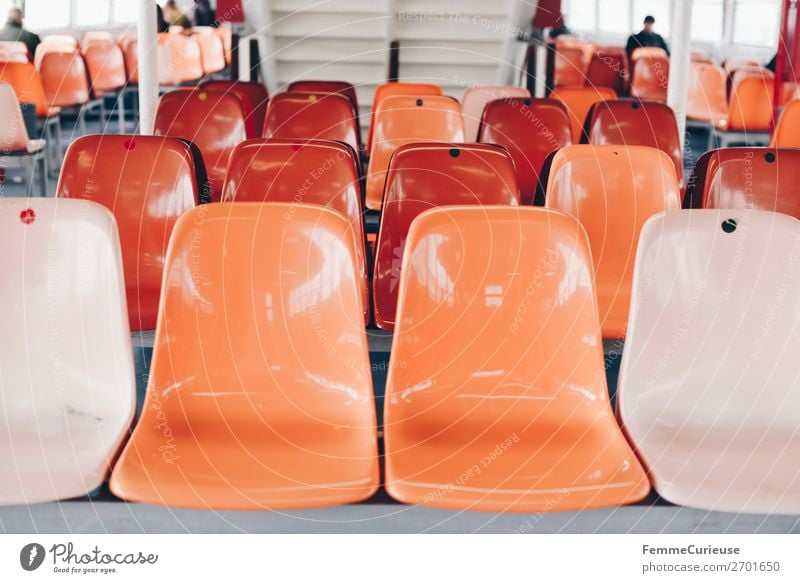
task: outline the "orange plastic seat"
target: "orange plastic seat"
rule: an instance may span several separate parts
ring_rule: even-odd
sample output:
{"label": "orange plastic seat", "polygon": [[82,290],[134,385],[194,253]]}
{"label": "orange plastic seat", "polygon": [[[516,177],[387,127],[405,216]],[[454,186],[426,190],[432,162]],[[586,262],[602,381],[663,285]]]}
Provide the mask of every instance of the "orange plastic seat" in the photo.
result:
{"label": "orange plastic seat", "polygon": [[480,129],[479,142],[499,144],[508,150],[514,161],[521,192],[521,202],[525,205],[533,205],[541,173],[547,157],[554,151],[572,144],[572,131],[569,116],[562,101],[549,99],[515,100],[494,100],[485,107]]}
{"label": "orange plastic seat", "polygon": [[697,51],[692,51],[690,57],[691,63],[698,63],[713,64],[714,62],[711,56],[701,53]]}
{"label": "orange plastic seat", "polygon": [[0,118],[0,168],[23,168],[32,181],[38,166],[39,172],[40,194],[43,197],[47,196],[47,158],[43,155],[46,144],[44,139],[30,139],[27,130],[17,96],[12,86],[7,83],[0,81],[0,110],[3,114]]}
{"label": "orange plastic seat", "polygon": [[235,146],[247,139],[246,130],[247,113],[244,105],[239,97],[229,92],[201,90],[177,90],[166,93],[160,98],[156,114],[154,131],[156,135],[177,137],[188,140],[195,144],[200,150],[208,176],[211,200],[215,202],[220,200],[224,180],[230,155]]}
{"label": "orange plastic seat", "polygon": [[401,146],[415,142],[445,142],[452,143],[464,141],[464,127],[459,103],[454,99],[439,95],[420,96],[392,95],[382,99],[374,115],[374,140],[369,162],[366,180],[366,206],[373,210],[380,210],[387,170],[391,156]]}
{"label": "orange plastic seat", "polygon": [[798,219],[777,213],[754,210],[693,210],[659,214],[643,227],[636,265],[630,332],[626,340],[619,378],[618,412],[625,431],[647,468],[655,490],[666,500],[679,505],[724,512],[797,515],[800,511],[800,477],[796,461],[800,456],[800,433],[797,428],[800,393],[796,364],[800,343],[800,289],[794,276],[800,240]]}
{"label": "orange plastic seat", "polygon": [[0,442],[0,505],[31,504],[83,496],[99,487],[104,481],[133,420],[135,404],[134,368],[125,305],[119,247],[113,216],[101,206],[85,201],[2,197],[0,201],[0,244],[6,252],[0,253],[0,272],[3,278],[0,306],[0,320],[6,333],[0,335],[0,416],[3,421],[3,437]]}
{"label": "orange plastic seat", "polygon": [[408,144],[397,149],[389,165],[376,249],[373,283],[373,294],[376,326],[391,331],[395,326],[399,284],[406,240],[412,223],[417,216],[431,208],[448,205],[518,205],[521,199],[512,157],[500,147],[484,144],[450,144],[429,143],[425,144]]}
{"label": "orange plastic seat", "polygon": [[13,51],[6,50],[0,47],[0,65],[7,63],[28,63],[29,61],[28,57],[24,54],[17,51]]}
{"label": "orange plastic seat", "polygon": [[731,75],[740,69],[758,67],[762,66],[757,60],[745,58],[733,58],[731,59],[726,59],[723,63],[723,67],[726,72]]}
{"label": "orange plastic seat", "polygon": [[[121,45],[123,51],[126,73],[127,80],[130,85],[138,85],[138,42],[135,38],[131,39]],[[160,51],[160,46],[156,49]]]}
{"label": "orange plastic seat", "polygon": [[69,107],[85,105],[91,100],[91,94],[86,67],[83,59],[78,52],[62,52],[50,51],[44,53],[42,57],[39,72],[49,107]]}
{"label": "orange plastic seat", "polygon": [[634,63],[638,60],[652,58],[664,58],[668,57],[667,52],[663,48],[657,47],[636,47],[631,54],[631,62]]}
{"label": "orange plastic seat", "polygon": [[366,146],[367,152],[371,154],[375,127],[375,115],[382,100],[387,97],[395,95],[412,95],[416,96],[437,95],[443,95],[443,91],[441,87],[435,84],[421,83],[395,82],[387,82],[377,86],[374,94],[371,112],[370,124]]}
{"label": "orange plastic seat", "polygon": [[6,55],[5,60],[12,55],[22,55],[27,63],[33,57],[28,52],[27,45],[20,41],[0,41],[0,52]]}
{"label": "orange plastic seat", "polygon": [[462,101],[462,113],[465,131],[465,139],[470,142],[478,141],[478,133],[484,109],[489,103],[496,100],[516,98],[520,100],[529,99],[531,96],[529,91],[525,88],[510,86],[493,86],[478,85],[469,87],[465,92]]}
{"label": "orange plastic seat", "polygon": [[577,510],[637,502],[647,495],[651,485],[615,421],[608,397],[589,246],[584,230],[573,217],[541,208],[475,207],[457,206],[428,211],[415,220],[408,237],[399,299],[398,322],[387,381],[385,413],[386,489],[391,496],[402,502],[462,510],[540,512]]}
{"label": "orange plastic seat", "polygon": [[582,137],[585,119],[593,104],[601,100],[616,99],[617,95],[614,90],[607,87],[560,87],[551,92],[550,98],[562,101],[567,109],[572,129],[572,139],[574,143],[579,143]]}
{"label": "orange plastic seat", "polygon": [[200,46],[196,38],[181,34],[164,33],[159,35],[158,46],[159,74],[159,84],[169,86],[200,80],[204,75],[201,50]]}
{"label": "orange plastic seat", "polygon": [[729,111],[727,119],[718,121],[710,140],[710,147],[714,146],[714,138],[723,147],[737,141],[749,143],[762,141],[766,144],[769,140],[769,133],[772,122],[774,95],[774,81],[771,74],[759,74],[749,74],[734,82],[731,92]]}
{"label": "orange plastic seat", "polygon": [[669,73],[669,56],[648,56],[633,60],[632,77],[630,91],[633,98],[666,102]]}
{"label": "orange plastic seat", "polygon": [[257,139],[244,142],[236,147],[231,155],[222,195],[222,202],[283,202],[297,204],[314,204],[324,206],[340,214],[347,219],[356,255],[356,273],[361,287],[365,321],[369,320],[369,300],[367,267],[357,153],[344,143],[324,140],[297,140]]}
{"label": "orange plastic seat", "polygon": [[783,109],[770,142],[771,147],[788,148],[800,148],[800,101],[791,101]]}
{"label": "orange plastic seat", "polygon": [[17,95],[23,96],[22,101],[35,104],[36,117],[45,118],[58,114],[59,110],[48,105],[42,81],[33,64],[28,62],[20,63],[0,63],[0,81],[5,82],[13,87]]}
{"label": "orange plastic seat", "polygon": [[800,150],[792,148],[770,148],[741,147],[720,149],[705,153],[697,160],[684,204],[684,208],[745,209],[770,210],[790,215],[800,219],[800,182],[797,178],[797,170],[800,166]]}
{"label": "orange plastic seat", "polygon": [[181,507],[221,509],[284,509],[356,502],[372,496],[379,484],[376,420],[366,338],[348,221],[337,213],[315,205],[225,203],[202,206],[186,213],[176,224],[167,256],[163,291],[151,370],[143,414],[111,475],[110,490],[125,500]]}
{"label": "orange plastic seat", "polygon": [[56,196],[97,202],[112,211],[118,224],[122,253],[130,328],[134,330],[151,330],[155,328],[167,245],[176,219],[199,202],[201,182],[190,145],[180,139],[149,136],[112,135],[90,135],[79,138],[70,145],[64,159]]}
{"label": "orange plastic seat", "polygon": [[360,152],[360,141],[357,117],[351,101],[343,95],[334,93],[286,92],[273,95],[269,101],[262,136],[266,138],[289,139],[312,139],[341,141],[352,147],[355,151]]}
{"label": "orange plastic seat", "polygon": [[583,86],[586,82],[587,64],[584,51],[580,46],[558,45],[555,50],[554,63],[554,82],[556,87],[563,86]]}
{"label": "orange plastic seat", "polygon": [[655,147],[669,155],[674,164],[682,193],[685,188],[683,156],[681,149],[681,141],[674,113],[670,107],[663,103],[651,101],[609,100],[595,103],[587,118],[588,143],[595,145],[634,145]]}
{"label": "orange plastic seat", "polygon": [[587,72],[585,85],[592,87],[606,87],[612,89],[619,95],[627,92],[630,78],[630,70],[627,55],[624,49],[613,47],[601,47],[596,49],[589,63]]}
{"label": "orange plastic seat", "polygon": [[680,209],[681,202],[674,163],[667,154],[657,149],[643,146],[602,146],[578,145],[562,149],[555,156],[549,176],[545,203],[547,207],[557,209],[575,216],[586,229],[591,247],[602,332],[604,338],[624,338],[626,334],[634,262],[640,230],[645,222],[653,215],[666,210]]}
{"label": "orange plastic seat", "polygon": [[94,41],[87,44],[82,52],[88,72],[92,90],[97,97],[107,92],[121,89],[127,83],[124,54],[117,44],[112,41]]}
{"label": "orange plastic seat", "polygon": [[689,88],[687,104],[687,120],[705,123],[723,128],[727,127],[728,111],[728,106],[726,88],[726,73],[722,68],[711,63],[702,63],[692,63],[689,75]]}
{"label": "orange plastic seat", "polygon": [[248,138],[255,138],[260,136],[265,120],[269,96],[266,86],[257,82],[235,81],[217,80],[219,81],[206,81],[200,84],[201,89],[216,91],[228,91],[238,95],[246,105],[251,114],[248,118]]}
{"label": "orange plastic seat", "polygon": [[352,102],[354,107],[354,111],[359,112],[359,107],[356,89],[351,83],[340,81],[308,80],[294,81],[288,85],[287,91],[292,92],[327,93],[339,93],[349,98]]}
{"label": "orange plastic seat", "polygon": [[209,27],[194,27],[192,30],[196,33],[191,37],[197,42],[199,46],[201,58],[201,65],[204,73],[208,75],[224,70],[226,66],[223,41],[219,36],[213,33],[213,28]]}

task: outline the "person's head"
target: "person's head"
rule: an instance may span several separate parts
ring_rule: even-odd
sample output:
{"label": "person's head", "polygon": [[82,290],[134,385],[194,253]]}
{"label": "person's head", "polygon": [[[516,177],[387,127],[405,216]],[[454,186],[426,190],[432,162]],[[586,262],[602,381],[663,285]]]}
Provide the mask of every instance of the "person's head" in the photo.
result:
{"label": "person's head", "polygon": [[14,24],[20,26],[22,25],[23,19],[22,13],[21,9],[14,7],[8,10],[7,23],[10,24]]}
{"label": "person's head", "polygon": [[644,30],[647,32],[652,32],[653,27],[655,23],[655,20],[653,16],[649,15],[647,15],[644,19]]}

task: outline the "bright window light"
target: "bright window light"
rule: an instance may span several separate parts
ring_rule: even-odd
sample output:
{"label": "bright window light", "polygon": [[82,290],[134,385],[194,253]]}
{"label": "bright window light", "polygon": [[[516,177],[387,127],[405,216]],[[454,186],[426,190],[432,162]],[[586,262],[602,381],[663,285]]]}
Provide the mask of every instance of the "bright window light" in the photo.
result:
{"label": "bright window light", "polygon": [[780,12],[781,4],[780,0],[737,0],[734,9],[734,25],[733,40],[734,44],[773,47],[777,46],[777,42],[780,25]]}
{"label": "bright window light", "polygon": [[132,0],[114,0],[113,7],[112,21],[116,23],[129,23],[138,21],[139,13],[139,3]]}
{"label": "bright window light", "polygon": [[721,42],[723,34],[723,0],[695,0],[693,8],[691,35],[692,40],[717,43]]}
{"label": "bright window light", "polygon": [[34,31],[41,29],[50,29],[70,26],[70,19],[71,3],[67,1],[39,0],[26,0],[25,7],[25,26]]}
{"label": "bright window light", "polygon": [[563,11],[566,25],[573,31],[593,31],[596,25],[595,0],[569,0],[564,2]]}
{"label": "bright window light", "polygon": [[75,24],[78,26],[87,26],[105,24],[109,23],[110,8],[110,4],[109,0],[75,0]]}
{"label": "bright window light", "polygon": [[671,14],[671,4],[670,0],[635,0],[633,8],[633,20],[634,32],[639,32],[643,26],[643,20],[649,14],[655,18],[654,32],[660,34],[668,43],[669,41]]}
{"label": "bright window light", "polygon": [[630,34],[629,26],[630,14],[630,4],[629,0],[603,0],[600,2],[599,19],[599,30],[605,33]]}

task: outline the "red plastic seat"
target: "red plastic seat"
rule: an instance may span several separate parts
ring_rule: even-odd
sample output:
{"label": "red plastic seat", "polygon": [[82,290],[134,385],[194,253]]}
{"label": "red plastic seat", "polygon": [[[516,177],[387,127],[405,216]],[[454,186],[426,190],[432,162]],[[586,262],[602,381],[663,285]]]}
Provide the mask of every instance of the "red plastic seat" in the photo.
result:
{"label": "red plastic seat", "polygon": [[607,87],[560,87],[551,92],[550,98],[562,101],[566,107],[572,129],[572,137],[573,143],[580,143],[583,134],[585,119],[592,106],[599,101],[617,98],[615,91]]}
{"label": "red plastic seat", "polygon": [[60,108],[49,107],[41,79],[32,63],[26,62],[23,63],[0,63],[0,80],[9,84],[13,87],[17,95],[24,96],[23,102],[35,104],[36,116],[42,118],[58,115]]}
{"label": "red plastic seat", "polygon": [[369,300],[364,228],[363,224],[357,153],[344,143],[324,140],[299,140],[257,139],[244,142],[236,147],[231,155],[222,196],[222,202],[283,202],[297,204],[314,204],[324,206],[339,213],[347,219],[350,226],[349,235],[353,238],[356,255],[356,273],[361,286],[365,320],[369,320]]}
{"label": "red plastic seat", "polygon": [[681,142],[675,117],[673,110],[667,104],[652,101],[620,100],[609,100],[595,103],[587,118],[588,143],[595,145],[635,145],[655,147],[665,152],[673,160],[681,191],[685,191],[684,169]]}
{"label": "red plastic seat", "polygon": [[480,205],[518,205],[521,199],[512,157],[500,147],[484,144],[413,143],[398,148],[391,159],[387,176],[376,250],[373,286],[376,326],[386,330],[394,330],[399,283],[406,239],[413,220],[424,211],[438,206],[471,204]]}
{"label": "red plastic seat", "polygon": [[555,52],[554,75],[554,82],[556,87],[563,86],[580,86],[586,84],[587,63],[585,59],[585,52],[581,47],[565,45],[556,46]]}
{"label": "red plastic seat", "polygon": [[669,73],[669,56],[655,56],[651,55],[633,60],[631,85],[630,90],[631,96],[638,99],[666,102]]}
{"label": "red plastic seat", "polygon": [[357,502],[372,496],[379,484],[376,419],[366,336],[348,221],[336,212],[314,205],[275,203],[224,203],[198,207],[186,213],[175,226],[166,260],[163,292],[147,393],[142,416],[112,473],[110,490],[125,500],[172,506],[212,509],[288,509]]}
{"label": "red plastic seat", "polygon": [[197,145],[201,152],[208,175],[211,199],[215,202],[220,200],[224,180],[230,155],[235,146],[247,139],[246,130],[247,110],[239,97],[229,92],[200,90],[176,90],[164,94],[159,101],[154,130],[156,135],[176,137],[186,139]]}
{"label": "red plastic seat", "polygon": [[349,98],[353,104],[355,113],[359,113],[359,107],[356,89],[351,83],[340,81],[310,80],[302,80],[290,83],[287,88],[287,91],[292,92],[327,93],[339,93]]}
{"label": "red plastic seat", "polygon": [[497,86],[475,85],[466,89],[462,99],[462,113],[465,130],[465,137],[468,142],[479,141],[478,133],[484,109],[490,102],[501,99],[516,99],[520,101],[531,98],[530,92],[525,88],[510,86]]}
{"label": "red plastic seat", "polygon": [[796,148],[800,147],[800,101],[793,101],[786,104],[781,113],[770,143],[771,147],[790,148]]}
{"label": "red plastic seat", "polygon": [[663,48],[657,47],[636,47],[631,54],[631,61],[633,64],[636,60],[651,58],[661,58],[668,57],[667,52]]}
{"label": "red plastic seat", "polygon": [[371,156],[375,125],[375,115],[383,99],[390,96],[399,95],[414,95],[418,96],[435,95],[443,95],[443,91],[441,87],[437,85],[428,83],[389,82],[381,84],[376,88],[373,99],[368,137],[366,147],[367,151]]}
{"label": "red plastic seat", "polygon": [[428,211],[414,221],[408,236],[386,392],[384,423],[387,493],[402,502],[462,510],[540,512],[577,510],[630,503],[643,499],[651,489],[646,474],[617,425],[609,402],[589,245],[585,232],[575,219],[560,212],[537,208],[455,206]]}
{"label": "red plastic seat", "polygon": [[626,52],[623,48],[609,47],[601,47],[596,49],[589,63],[585,84],[590,87],[606,87],[614,90],[618,95],[626,93],[629,87],[630,69]]}
{"label": "red plastic seat", "polygon": [[285,92],[270,97],[262,136],[266,138],[291,139],[312,139],[341,141],[352,147],[355,151],[360,152],[359,129],[356,114],[351,101],[343,95],[332,93],[315,93]]}
{"label": "red plastic seat", "polygon": [[49,107],[69,107],[85,105],[91,100],[91,92],[88,80],[88,75],[84,61],[80,54],[76,52],[64,52],[48,51],[42,55],[39,72]]}
{"label": "red plastic seat", "polygon": [[374,116],[374,141],[370,157],[366,180],[366,207],[373,210],[380,210],[386,176],[391,156],[401,146],[416,142],[442,142],[455,143],[464,141],[463,121],[459,103],[451,98],[439,95],[419,96],[401,95],[388,96],[382,99]]}
{"label": "red plastic seat", "polygon": [[47,35],[42,38],[40,43],[36,48],[34,59],[35,66],[39,69],[42,57],[49,52],[77,52],[79,48],[78,41],[73,36],[64,34]]}
{"label": "red plastic seat", "polygon": [[485,108],[481,124],[479,138],[479,142],[499,144],[508,150],[514,161],[521,192],[521,202],[525,205],[533,204],[541,172],[548,155],[561,148],[572,144],[572,133],[570,120],[562,100],[540,99],[525,100],[513,99],[492,101]]}
{"label": "red plastic seat", "polygon": [[56,195],[60,197],[94,201],[111,210],[117,221],[122,252],[130,326],[131,330],[151,330],[155,328],[166,250],[174,224],[181,215],[199,202],[201,182],[190,145],[180,139],[149,136],[112,135],[90,135],[79,138],[71,144],[65,156]]}
{"label": "red plastic seat", "polygon": [[124,54],[117,44],[112,41],[98,41],[89,42],[82,51],[87,68],[92,89],[94,95],[99,96],[107,92],[118,90],[125,86],[127,82]]}
{"label": "red plastic seat", "polygon": [[255,138],[260,136],[265,120],[269,97],[268,91],[265,85],[257,82],[235,81],[218,80],[201,82],[200,89],[215,91],[228,91],[238,95],[247,106],[251,114],[248,119],[248,138]]}

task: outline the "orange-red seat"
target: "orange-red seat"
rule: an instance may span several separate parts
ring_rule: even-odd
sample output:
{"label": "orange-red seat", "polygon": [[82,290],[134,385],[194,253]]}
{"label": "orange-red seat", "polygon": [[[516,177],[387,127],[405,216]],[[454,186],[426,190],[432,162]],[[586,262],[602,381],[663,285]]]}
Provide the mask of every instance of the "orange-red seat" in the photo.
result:
{"label": "orange-red seat", "polygon": [[274,509],[307,507],[356,502],[372,496],[379,484],[376,420],[366,336],[348,221],[336,212],[314,205],[224,203],[199,207],[184,214],[175,226],[167,255],[163,290],[149,383],[142,416],[112,473],[110,490],[125,500],[172,506],[218,509]]}
{"label": "orange-red seat", "polygon": [[521,192],[521,203],[527,205],[533,204],[543,166],[548,155],[554,151],[572,144],[572,130],[567,111],[562,101],[550,99],[509,99],[492,101],[485,108],[481,124],[479,142],[499,144],[508,150],[514,161]]}
{"label": "orange-red seat", "polygon": [[154,130],[156,135],[178,137],[188,140],[197,145],[202,155],[208,176],[211,200],[219,201],[230,155],[235,146],[247,139],[246,130],[247,111],[245,105],[238,96],[228,92],[199,90],[177,90],[166,93],[160,99],[157,110]]}
{"label": "orange-red seat", "polygon": [[550,98],[562,101],[566,107],[569,116],[572,129],[572,139],[574,143],[580,143],[582,136],[586,116],[594,103],[602,100],[615,99],[617,96],[613,89],[606,87],[560,87],[551,92]]}
{"label": "orange-red seat", "polygon": [[262,136],[266,138],[293,139],[315,139],[341,141],[353,147],[355,151],[360,152],[360,141],[357,117],[351,101],[346,96],[334,93],[286,92],[273,95],[269,101]]}
{"label": "orange-red seat", "polygon": [[87,68],[93,94],[99,96],[107,92],[119,90],[127,84],[124,53],[114,41],[97,41],[89,42],[82,51]]}
{"label": "orange-red seat", "polygon": [[342,81],[308,80],[301,80],[290,83],[287,88],[287,91],[292,92],[327,93],[339,93],[349,98],[352,102],[357,115],[359,112],[359,108],[356,88],[350,83]]}
{"label": "orange-red seat", "polygon": [[578,145],[564,148],[556,154],[550,171],[545,206],[563,211],[576,217],[586,229],[591,247],[602,332],[605,338],[622,338],[626,335],[634,262],[640,230],[645,222],[653,215],[663,211],[680,209],[680,197],[674,163],[667,154],[655,148],[640,146],[602,146]]}
{"label": "orange-red seat", "polygon": [[70,145],[65,156],[56,195],[60,197],[95,201],[110,209],[116,218],[121,243],[130,325],[131,330],[151,330],[155,328],[166,249],[174,224],[179,217],[198,203],[202,185],[190,145],[181,139],[149,136],[112,135],[90,135],[79,138]]}
{"label": "orange-red seat", "polygon": [[215,91],[228,91],[238,95],[247,106],[251,114],[248,118],[248,138],[260,137],[264,124],[269,96],[266,85],[256,82],[217,80],[204,82],[199,86],[203,89]]}
{"label": "orange-red seat", "polygon": [[696,163],[684,205],[687,208],[754,209],[780,212],[800,219],[800,182],[797,178],[797,170],[800,166],[800,150],[792,148],[772,148],[738,147],[714,150],[703,154]]}
{"label": "orange-red seat", "polygon": [[776,125],[770,144],[772,147],[785,148],[800,148],[800,101],[792,101],[785,105]]}
{"label": "orange-red seat", "polygon": [[18,96],[21,96],[21,101],[35,105],[37,117],[44,118],[58,114],[60,110],[49,106],[46,97],[42,81],[33,64],[28,62],[22,63],[0,63],[0,80],[9,84],[13,87]]}
{"label": "orange-red seat", "polygon": [[168,86],[197,81],[205,75],[202,65],[202,55],[199,43],[195,38],[182,34],[163,33],[159,35],[158,48],[159,84]]}
{"label": "orange-red seat", "polygon": [[517,98],[518,102],[531,97],[529,90],[525,88],[510,86],[497,86],[475,85],[466,89],[462,99],[462,113],[465,131],[465,139],[469,142],[478,141],[478,132],[485,107],[491,102],[496,100]]}
{"label": "orange-red seat", "polygon": [[631,85],[630,90],[631,96],[635,98],[666,102],[669,73],[669,57],[651,55],[633,60]]}
{"label": "orange-red seat", "polygon": [[689,74],[689,86],[686,115],[688,121],[699,122],[713,126],[726,127],[728,115],[728,107],[726,85],[726,73],[722,68],[711,63],[695,62],[691,67]]}
{"label": "orange-red seat", "polygon": [[35,67],[39,68],[43,55],[49,52],[78,52],[79,45],[76,39],[70,35],[62,34],[51,34],[43,37],[39,45],[37,45],[34,58]]}
{"label": "orange-red seat", "polygon": [[257,139],[244,142],[236,147],[231,155],[222,195],[222,202],[283,202],[296,204],[314,204],[324,206],[339,213],[347,219],[356,255],[356,274],[361,286],[365,321],[369,316],[369,300],[364,228],[363,224],[357,153],[344,143],[325,140],[299,140]]}
{"label": "orange-red seat", "polygon": [[28,63],[29,61],[28,57],[23,53],[13,50],[7,50],[0,47],[0,65],[7,63]]}
{"label": "orange-red seat", "polygon": [[382,99],[374,115],[374,139],[366,179],[366,206],[373,210],[380,210],[387,170],[391,156],[402,145],[417,142],[464,142],[464,129],[460,106],[455,99],[439,95],[417,96],[400,94],[388,96]]}
{"label": "orange-red seat", "polygon": [[381,102],[384,98],[395,95],[414,95],[418,96],[435,95],[443,95],[443,91],[441,87],[435,84],[423,83],[395,82],[387,82],[377,86],[374,94],[371,112],[370,124],[366,146],[367,152],[371,154],[374,135],[375,117],[376,113]]}
{"label": "orange-red seat", "polygon": [[586,83],[587,64],[584,49],[578,46],[568,45],[559,45],[555,47],[554,66],[554,82],[556,87],[563,86],[580,86]]}
{"label": "orange-red seat", "polygon": [[585,85],[592,87],[606,87],[614,90],[619,95],[628,92],[630,74],[629,64],[626,52],[623,48],[609,47],[599,47],[594,52],[588,66]]}
{"label": "orange-red seat", "polygon": [[710,147],[714,145],[714,138],[723,148],[732,142],[741,141],[749,143],[760,141],[768,142],[772,122],[774,95],[774,80],[771,73],[767,71],[753,71],[748,74],[739,78],[732,86],[727,118],[718,120],[710,140]]}
{"label": "orange-red seat", "polygon": [[33,58],[29,53],[26,44],[20,41],[0,41],[0,53],[4,53],[7,58],[12,55],[24,55],[25,61],[29,61]]}
{"label": "orange-red seat", "polygon": [[192,38],[198,43],[201,57],[201,65],[204,73],[207,75],[222,71],[226,65],[223,41],[217,34],[214,34],[212,27],[194,27]]}
{"label": "orange-red seat", "polygon": [[668,57],[667,52],[663,48],[657,47],[636,47],[631,54],[631,62],[633,63],[639,59],[654,58],[661,58]]}
{"label": "orange-red seat", "polygon": [[692,51],[690,57],[691,63],[698,63],[713,64],[714,62],[711,56],[701,53],[697,51]]}
{"label": "orange-red seat", "polygon": [[88,75],[84,61],[79,52],[68,52],[48,51],[43,54],[39,68],[39,72],[49,107],[70,107],[86,105],[91,99],[91,92],[88,80]]}
{"label": "orange-red seat", "polygon": [[685,187],[683,157],[681,149],[681,141],[674,113],[670,107],[663,103],[651,101],[623,100],[607,100],[594,104],[587,118],[588,143],[595,145],[635,145],[655,147],[665,152],[673,161],[682,193]]}
{"label": "orange-red seat", "polygon": [[373,294],[376,325],[385,330],[394,330],[400,273],[408,231],[414,219],[424,211],[438,206],[471,204],[478,205],[518,205],[520,199],[519,188],[512,158],[500,147],[484,144],[413,143],[398,148],[391,160],[387,176],[379,230],[377,240],[373,284]]}
{"label": "orange-red seat", "polygon": [[13,87],[7,83],[0,81],[0,110],[3,114],[0,118],[0,168],[24,168],[32,182],[37,166],[39,166],[40,196],[47,196],[47,160],[43,153],[46,143],[44,139],[30,139],[26,127],[18,99]]}
{"label": "orange-red seat", "polygon": [[616,423],[607,390],[590,250],[585,232],[575,219],[557,211],[533,208],[454,206],[429,211],[415,219],[408,237],[386,393],[384,423],[387,492],[401,502],[463,510],[541,512],[587,509],[635,502],[645,497],[650,490],[649,480]]}

